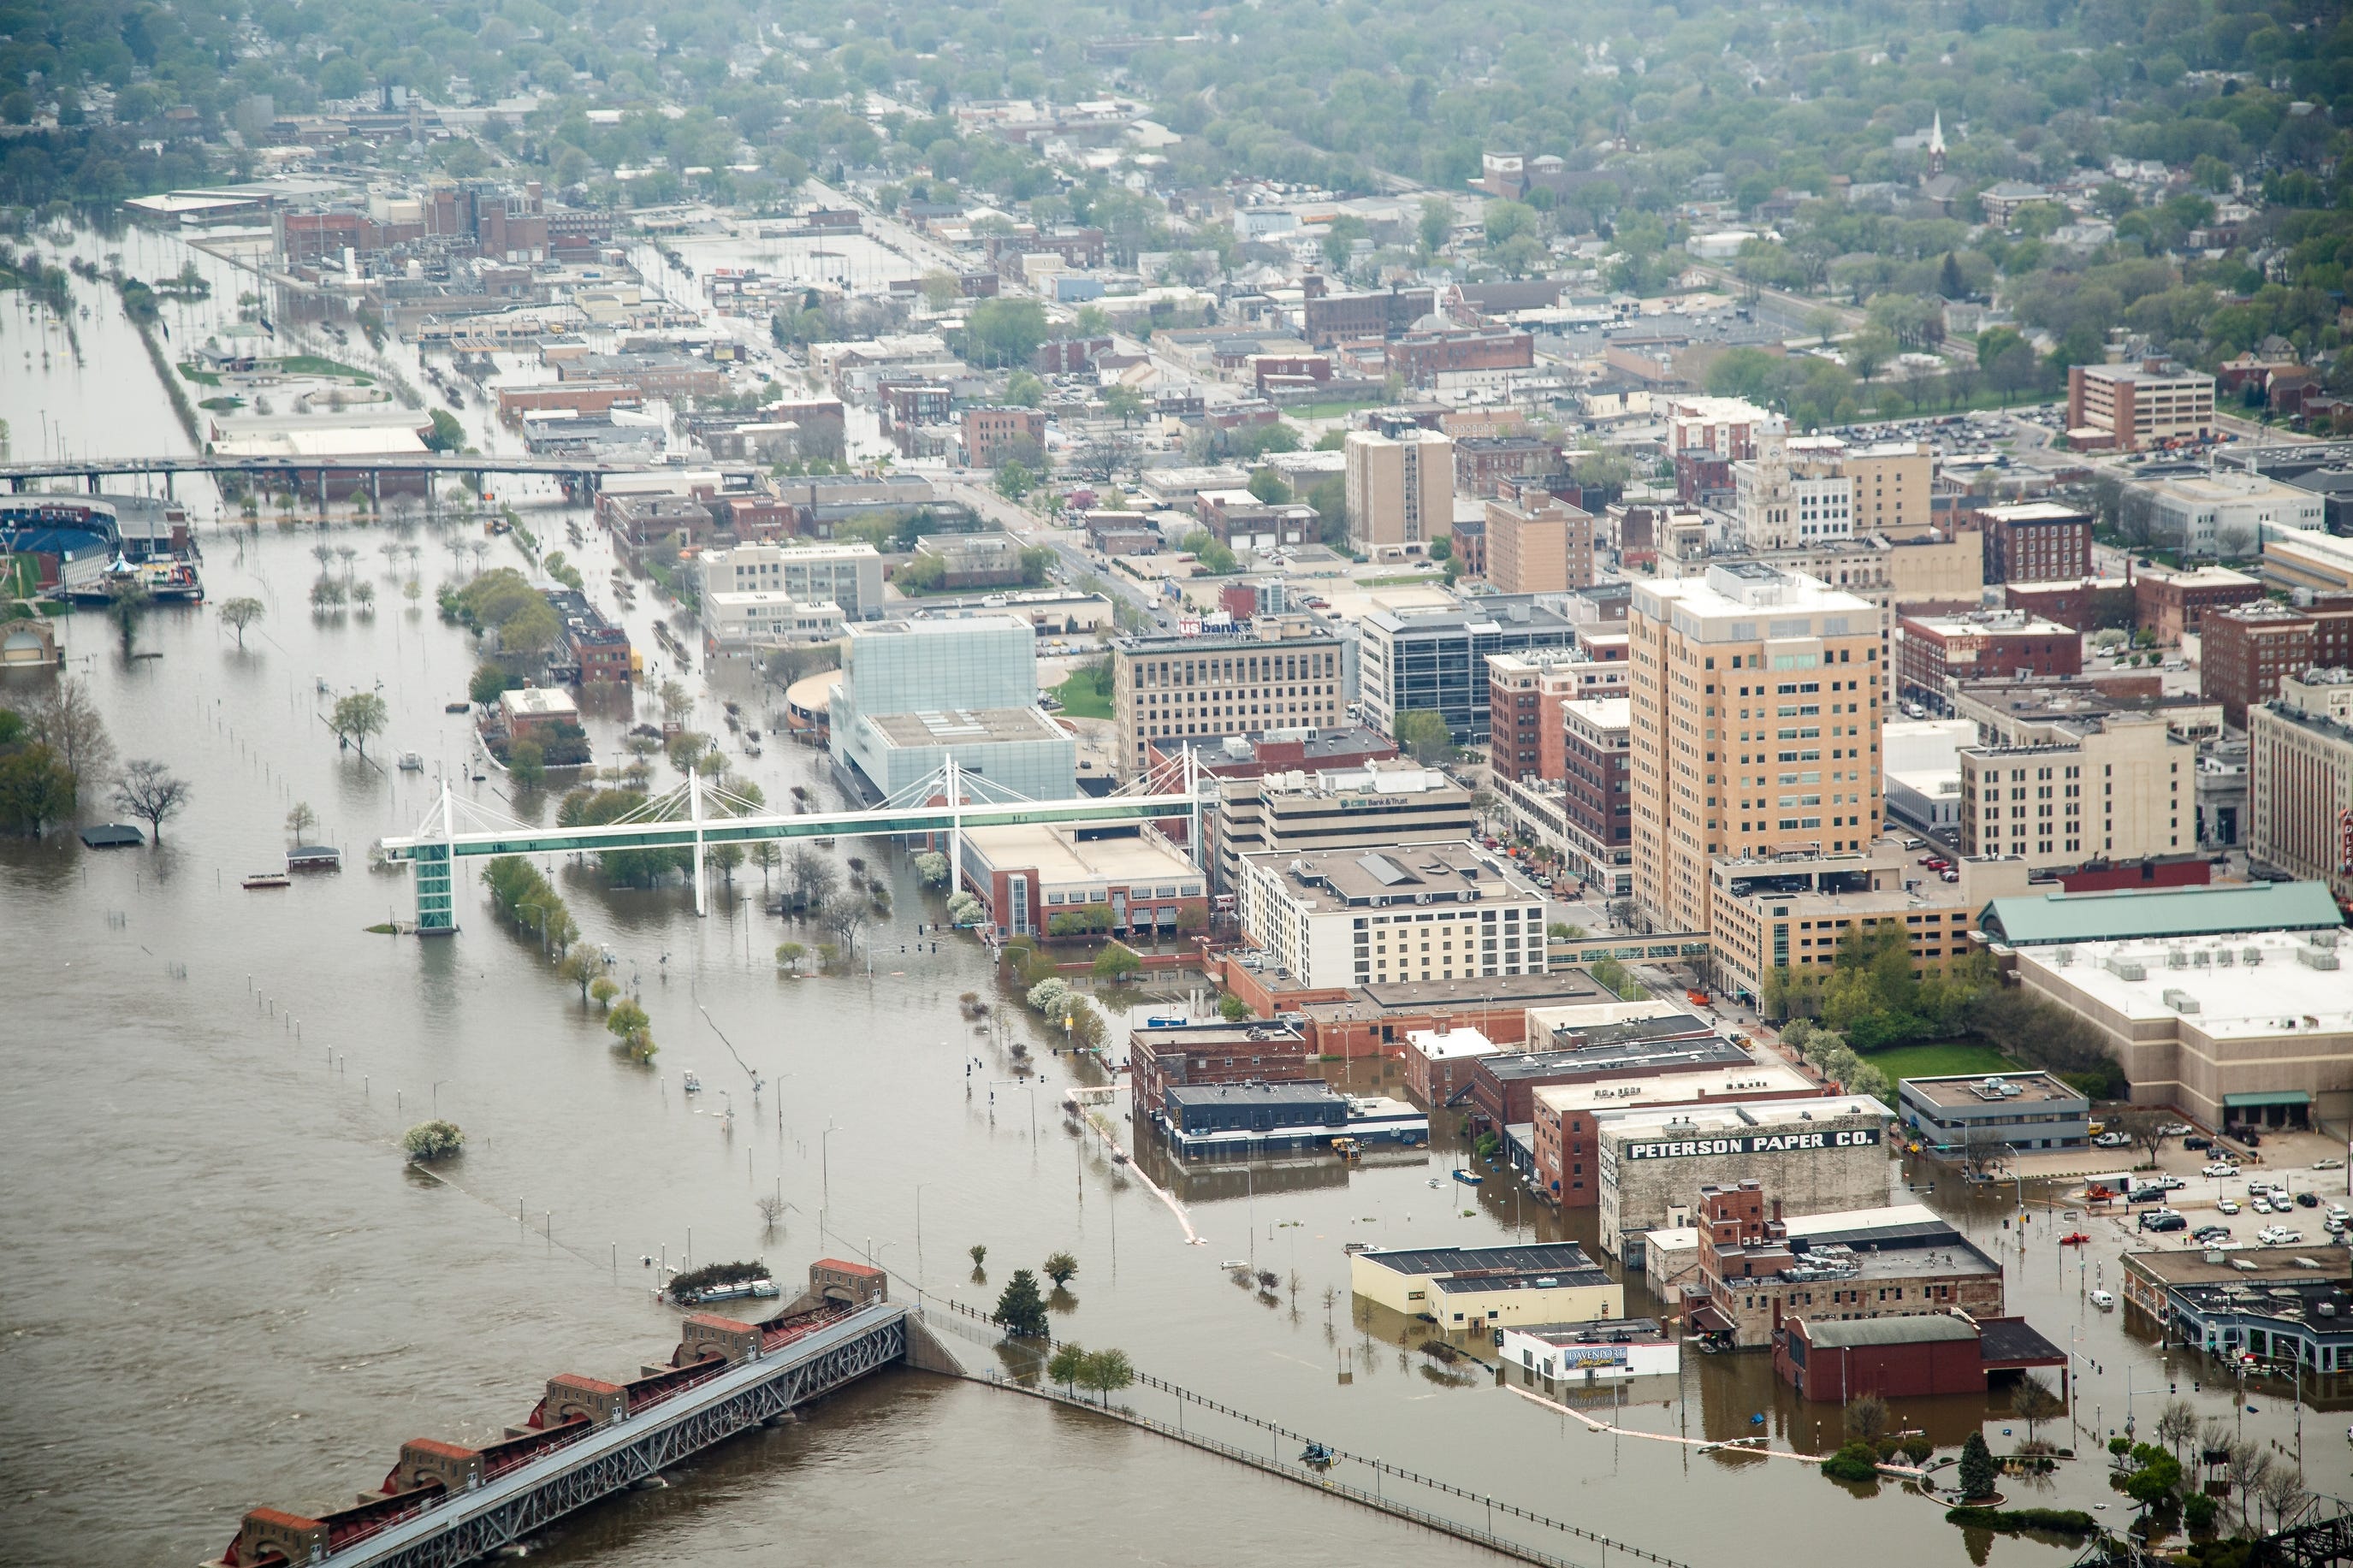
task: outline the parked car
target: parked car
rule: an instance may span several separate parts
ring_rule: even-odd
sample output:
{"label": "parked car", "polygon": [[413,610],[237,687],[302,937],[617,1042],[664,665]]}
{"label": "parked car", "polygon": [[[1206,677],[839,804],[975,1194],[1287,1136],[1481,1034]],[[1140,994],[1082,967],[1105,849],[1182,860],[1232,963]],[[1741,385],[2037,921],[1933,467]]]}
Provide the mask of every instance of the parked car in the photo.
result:
{"label": "parked car", "polygon": [[2295,1245],[2302,1240],[2300,1232],[2284,1226],[2271,1226],[2258,1231],[2257,1241],[2264,1246],[2284,1246]]}
{"label": "parked car", "polygon": [[2102,1132],[2093,1139],[2094,1145],[2110,1148],[2126,1146],[2130,1142],[2129,1137],[2122,1132]]}
{"label": "parked car", "polygon": [[2234,1215],[2240,1213],[2242,1206],[2238,1201],[2229,1198],[2222,1198],[2217,1202],[2217,1210],[2225,1215]]}
{"label": "parked car", "polygon": [[2186,1150],[2196,1151],[2207,1150],[2213,1146],[2211,1139],[2193,1135],[2183,1139],[2183,1146]]}
{"label": "parked car", "polygon": [[2230,1227],[2218,1225],[2211,1225],[2200,1228],[2192,1233],[2193,1239],[2209,1242],[2228,1239],[2233,1235]]}
{"label": "parked car", "polygon": [[2318,1207],[2319,1202],[2316,1194],[2309,1190],[2295,1194],[2295,1201],[2297,1205],[2304,1207]]}
{"label": "parked car", "polygon": [[2165,1188],[2152,1184],[2134,1189],[2128,1194],[2127,1201],[2131,1204],[2162,1204],[2165,1196]]}
{"label": "parked car", "polygon": [[2165,1124],[2158,1129],[2158,1135],[2163,1136],[2188,1136],[2194,1132],[2195,1129],[2187,1123],[2176,1121]]}
{"label": "parked car", "polygon": [[2251,1197],[2249,1205],[2253,1212],[2266,1214],[2274,1212],[2272,1202],[2267,1195],[2256,1195]]}
{"label": "parked car", "polygon": [[2186,1179],[2168,1173],[2158,1178],[2155,1184],[2167,1191],[2183,1190],[2188,1184]]}
{"label": "parked car", "polygon": [[2140,1216],[2140,1227],[2147,1231],[2168,1232],[2185,1230],[2188,1225],[2187,1216],[2168,1209],[2157,1209],[2147,1212]]}
{"label": "parked car", "polygon": [[2233,1176],[2238,1173],[2238,1166],[2226,1162],[2215,1162],[2203,1166],[2200,1173],[2209,1177],[2220,1178]]}
{"label": "parked car", "polygon": [[2337,1170],[2345,1168],[2346,1161],[2341,1158],[2330,1156],[2314,1161],[2311,1168],[2316,1170]]}

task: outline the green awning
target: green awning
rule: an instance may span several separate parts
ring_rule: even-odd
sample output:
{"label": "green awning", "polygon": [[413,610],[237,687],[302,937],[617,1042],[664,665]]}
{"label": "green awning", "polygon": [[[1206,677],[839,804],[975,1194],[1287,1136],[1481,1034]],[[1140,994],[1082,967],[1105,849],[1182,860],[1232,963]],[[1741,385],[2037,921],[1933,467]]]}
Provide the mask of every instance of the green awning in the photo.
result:
{"label": "green awning", "polygon": [[2305,1105],[2310,1102],[2310,1095],[2306,1091],[2289,1090],[2229,1094],[2224,1097],[2225,1109]]}

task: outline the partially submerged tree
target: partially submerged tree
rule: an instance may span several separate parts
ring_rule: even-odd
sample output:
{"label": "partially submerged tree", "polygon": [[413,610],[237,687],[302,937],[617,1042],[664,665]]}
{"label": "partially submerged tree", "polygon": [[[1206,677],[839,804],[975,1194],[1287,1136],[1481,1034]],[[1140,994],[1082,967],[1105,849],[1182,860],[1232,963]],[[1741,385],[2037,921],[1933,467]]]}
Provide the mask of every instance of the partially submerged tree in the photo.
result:
{"label": "partially submerged tree", "polygon": [[162,824],[183,810],[193,787],[187,782],[170,773],[162,762],[151,759],[137,759],[126,763],[114,789],[114,801],[123,811],[147,820],[156,845],[162,843]]}
{"label": "partially submerged tree", "polygon": [[432,1163],[453,1156],[461,1151],[464,1141],[463,1132],[456,1124],[443,1120],[433,1120],[415,1125],[404,1135],[402,1148],[409,1162],[417,1163]]}

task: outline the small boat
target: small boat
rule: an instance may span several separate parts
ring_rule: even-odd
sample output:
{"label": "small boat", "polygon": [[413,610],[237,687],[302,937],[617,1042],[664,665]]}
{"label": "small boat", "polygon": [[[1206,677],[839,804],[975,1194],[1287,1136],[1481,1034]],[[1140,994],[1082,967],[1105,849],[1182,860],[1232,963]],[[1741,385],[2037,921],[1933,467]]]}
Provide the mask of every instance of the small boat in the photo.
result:
{"label": "small boat", "polygon": [[1310,1440],[1299,1454],[1299,1462],[1317,1468],[1327,1468],[1335,1462],[1337,1456],[1335,1450],[1323,1443]]}
{"label": "small boat", "polygon": [[407,751],[401,753],[397,761],[398,770],[406,772],[422,772],[424,767],[424,761],[420,753],[415,751]]}
{"label": "small boat", "polygon": [[452,702],[445,704],[445,713],[465,713],[470,710],[470,703],[465,702]]}
{"label": "small boat", "polygon": [[698,1075],[691,1069],[686,1069],[682,1074],[681,1086],[684,1092],[691,1094],[699,1093],[702,1088]]}
{"label": "small boat", "polygon": [[1112,1158],[1114,1165],[1124,1165],[1130,1163],[1130,1157],[1125,1150],[1114,1146],[1112,1151]]}
{"label": "small boat", "polygon": [[2104,1289],[2092,1290],[2088,1299],[2094,1307],[2104,1311],[2113,1310],[2116,1304],[2116,1296],[2110,1291]]}
{"label": "small boat", "polygon": [[1456,1168],[1451,1173],[1454,1180],[1462,1184],[1474,1186],[1482,1184],[1483,1177],[1477,1173],[1462,1168]]}
{"label": "small boat", "polygon": [[286,889],[291,886],[291,878],[283,872],[270,871],[250,874],[241,879],[241,886],[248,889]]}
{"label": "small boat", "polygon": [[773,1299],[780,1295],[780,1289],[772,1279],[761,1279],[740,1280],[712,1286],[691,1294],[691,1302],[698,1303],[749,1298]]}

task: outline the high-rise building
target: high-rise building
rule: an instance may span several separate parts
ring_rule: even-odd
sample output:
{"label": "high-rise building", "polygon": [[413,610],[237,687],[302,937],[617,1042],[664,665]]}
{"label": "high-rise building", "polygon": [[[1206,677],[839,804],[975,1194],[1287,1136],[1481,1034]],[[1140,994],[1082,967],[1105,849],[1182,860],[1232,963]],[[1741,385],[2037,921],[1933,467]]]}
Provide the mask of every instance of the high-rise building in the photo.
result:
{"label": "high-rise building", "polygon": [[1150,742],[1167,738],[1232,736],[1256,740],[1271,731],[1338,727],[1343,721],[1342,655],[1339,641],[1304,616],[1260,616],[1251,623],[1251,635],[1233,637],[1164,637],[1122,640],[1113,648],[1114,721],[1117,739],[1114,765],[1123,777],[1132,777],[1147,765]]}
{"label": "high-rise building", "polygon": [[1406,429],[1394,437],[1369,431],[1350,431],[1345,446],[1345,490],[1351,547],[1363,553],[1404,548],[1409,553],[1425,550],[1431,540],[1451,536],[1454,477],[1453,442],[1435,430]]}
{"label": "high-rise building", "polygon": [[2284,678],[2275,700],[2248,710],[2251,831],[2247,847],[2253,859],[2303,879],[2327,881],[2340,895],[2353,889],[2353,670],[2312,670]]}
{"label": "high-rise building", "polygon": [[2353,665],[2353,596],[2301,595],[2303,602],[2293,605],[2263,600],[2205,615],[2201,626],[2200,695],[2221,705],[2226,722],[2237,728],[2247,725],[2250,712],[2279,693],[2284,678],[2312,668],[2335,668]]}
{"label": "high-rise building", "polygon": [[1630,747],[1635,894],[1650,919],[1666,931],[1710,930],[1709,862],[1715,855],[1857,849],[1877,837],[1882,818],[1880,636],[1873,605],[1813,579],[1752,563],[1712,566],[1702,577],[1635,584],[1629,624],[1631,649]]}
{"label": "high-rise building", "polygon": [[1624,697],[1629,668],[1622,658],[1603,659],[1583,646],[1577,648],[1543,648],[1525,653],[1498,653],[1488,656],[1490,766],[1496,777],[1515,781],[1539,777],[1556,780],[1563,776],[1561,702]]}
{"label": "high-rise building", "polygon": [[2173,736],[2163,715],[2121,712],[2054,726],[2046,742],[2024,746],[1963,747],[1957,754],[1960,771],[1959,840],[1964,858],[2019,857],[2035,870],[2075,866],[2091,859],[2126,860],[2177,854],[2198,847],[2195,819],[2196,746]]}
{"label": "high-rise building", "polygon": [[1499,594],[1558,593],[1591,585],[1594,580],[1593,545],[1594,521],[1591,514],[1531,486],[1521,489],[1515,499],[1493,498],[1484,503],[1489,581]]}
{"label": "high-rise building", "polygon": [[1852,487],[1854,532],[1858,535],[1883,533],[1903,538],[1932,526],[1931,493],[1935,463],[1926,443],[1897,441],[1848,448],[1841,462]]}
{"label": "high-rise building", "polygon": [[1440,772],[1399,760],[1366,768],[1312,773],[1293,772],[1220,781],[1213,824],[1219,890],[1235,891],[1240,857],[1263,853],[1298,854],[1427,841],[1461,842],[1473,836],[1479,818],[1469,791]]}

